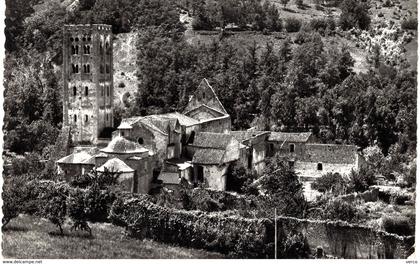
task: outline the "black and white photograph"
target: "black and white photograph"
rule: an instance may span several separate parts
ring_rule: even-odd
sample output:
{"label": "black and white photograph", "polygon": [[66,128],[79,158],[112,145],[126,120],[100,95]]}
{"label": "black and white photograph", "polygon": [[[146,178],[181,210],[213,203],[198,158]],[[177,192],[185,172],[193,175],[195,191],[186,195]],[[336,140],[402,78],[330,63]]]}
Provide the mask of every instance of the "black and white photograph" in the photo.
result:
{"label": "black and white photograph", "polygon": [[98,260],[146,261],[150,259],[250,259],[279,261],[302,259],[321,264],[328,259],[399,259],[401,263],[417,264],[415,236],[416,231],[418,8],[416,0],[6,0],[2,6],[2,72],[1,111],[2,128],[1,249],[2,263],[58,263],[62,260]]}

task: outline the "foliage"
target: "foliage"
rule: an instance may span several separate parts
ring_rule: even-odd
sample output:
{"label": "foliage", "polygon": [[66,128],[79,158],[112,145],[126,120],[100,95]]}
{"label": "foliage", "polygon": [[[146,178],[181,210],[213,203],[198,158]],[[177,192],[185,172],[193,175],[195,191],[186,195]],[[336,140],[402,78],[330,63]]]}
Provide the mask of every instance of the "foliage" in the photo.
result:
{"label": "foliage", "polygon": [[334,199],[330,201],[329,201],[323,209],[324,210],[323,215],[324,219],[339,220],[341,220],[349,222],[356,222],[360,217],[360,215],[357,208],[352,204],[348,202],[344,201],[340,199]]}
{"label": "foliage", "polygon": [[344,0],[340,6],[342,12],[340,16],[339,23],[342,29],[346,30],[350,29],[354,27],[364,30],[368,29],[370,25],[371,19],[368,12],[369,8],[366,3],[360,2],[356,0]]}
{"label": "foliage", "polygon": [[417,30],[418,25],[417,18],[413,17],[409,17],[411,18],[406,19],[401,22],[401,28],[407,30]]}
{"label": "foliage", "polygon": [[[142,238],[150,238],[154,240],[169,243],[175,243],[181,246],[188,247],[201,248],[219,252],[229,254],[233,257],[253,258],[262,257],[266,257],[273,252],[267,252],[266,241],[273,238],[266,237],[266,229],[269,224],[267,220],[247,219],[239,217],[204,214],[200,212],[191,212],[161,207],[151,203],[143,199],[132,197],[133,198],[123,199],[118,198],[113,204],[111,210],[110,217],[113,223],[127,227],[131,235]],[[233,237],[236,243],[231,243]]]}
{"label": "foliage", "polygon": [[311,184],[311,188],[315,189],[321,192],[330,192],[336,195],[343,194],[347,193],[346,192],[346,183],[347,183],[342,176],[338,173],[333,173],[329,172],[329,173],[323,175],[319,178],[318,178]]}
{"label": "foliage", "polygon": [[297,175],[289,166],[286,160],[283,160],[277,153],[272,159],[267,162],[266,168],[260,180],[260,188],[267,198],[266,206],[271,204],[271,210],[277,207],[279,214],[288,216],[301,217],[305,214],[307,204],[303,194],[302,184],[299,180]]}
{"label": "foliage", "polygon": [[53,182],[44,181],[46,182],[38,182],[35,188],[39,188],[36,191],[38,194],[36,201],[38,205],[36,215],[46,219],[50,220],[53,224],[58,226],[62,235],[63,233],[63,226],[67,211],[67,205],[66,201],[69,190],[69,186],[65,184],[61,183],[56,184]]}
{"label": "foliage", "polygon": [[411,226],[407,217],[403,216],[392,216],[388,217],[384,217],[382,221],[383,221],[383,226],[386,232],[393,233],[404,236],[407,235],[414,235],[414,230]]}
{"label": "foliage", "polygon": [[367,190],[368,190],[369,186],[374,185],[375,183],[375,178],[373,170],[372,170],[365,166],[366,167],[363,167],[358,171],[357,172],[353,170],[350,172],[349,179],[350,180],[349,185],[347,190],[349,193],[352,192],[363,192]]}
{"label": "foliage", "polygon": [[234,164],[230,164],[227,174],[227,183],[226,183],[228,191],[234,191],[240,193],[254,194],[258,194],[258,191],[254,188],[252,184],[253,182],[257,177],[257,176],[256,172],[248,172],[242,165]]}
{"label": "foliage", "polygon": [[235,0],[219,0],[215,1],[198,1],[185,5],[184,8],[190,10],[193,16],[192,28],[196,30],[211,30],[217,27],[225,28],[227,26],[233,24],[237,26],[241,29],[245,29],[250,26],[252,29],[260,31],[266,30],[271,31],[281,31],[282,27],[282,23],[277,9],[275,5],[268,2],[267,1],[263,3],[257,0],[247,0],[243,1]]}
{"label": "foliage", "polygon": [[298,32],[300,30],[301,26],[301,21],[299,19],[295,18],[289,18],[285,19],[285,28],[287,32]]}
{"label": "foliage", "polygon": [[306,236],[301,233],[294,230],[290,231],[284,243],[284,245],[282,245],[282,251],[281,258],[292,259],[309,258],[311,252],[310,251],[309,245]]}

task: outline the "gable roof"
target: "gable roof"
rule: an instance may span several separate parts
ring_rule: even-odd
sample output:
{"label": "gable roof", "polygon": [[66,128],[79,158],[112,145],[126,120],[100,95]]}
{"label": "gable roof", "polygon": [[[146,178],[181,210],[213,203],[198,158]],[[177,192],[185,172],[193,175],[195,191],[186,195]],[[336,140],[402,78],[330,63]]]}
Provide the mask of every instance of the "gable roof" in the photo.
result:
{"label": "gable roof", "polygon": [[161,114],[160,116],[166,117],[169,118],[173,118],[177,119],[180,124],[180,125],[187,126],[191,126],[199,124],[200,122],[190,117],[178,112],[170,112],[172,113]]}
{"label": "gable roof", "polygon": [[207,132],[200,132],[195,135],[194,140],[191,146],[203,148],[207,148],[220,149],[224,150],[233,138],[230,134],[217,133]]}
{"label": "gable roof", "polygon": [[292,133],[286,132],[271,132],[269,137],[268,140],[271,141],[277,141],[284,142],[282,141],[291,142],[303,143],[307,142],[312,134],[311,132]]}
{"label": "gable roof", "polygon": [[194,164],[219,164],[223,163],[224,156],[225,154],[225,150],[221,149],[198,149],[195,153],[193,157],[192,162]]}
{"label": "gable roof", "polygon": [[228,115],[225,113],[220,111],[220,110],[210,107],[209,106],[205,104],[202,104],[185,112],[185,114],[191,114],[193,112],[197,112],[197,110],[203,109],[209,111],[213,114],[217,115],[219,115],[215,117],[220,117]]}
{"label": "gable roof", "polygon": [[168,135],[169,129],[174,130],[179,122],[177,117],[173,116],[169,114],[155,114],[157,115],[140,116],[136,117],[126,118],[122,120],[120,126],[118,126],[118,129],[131,129],[136,123],[140,123],[164,135]]}
{"label": "gable roof", "polygon": [[257,137],[265,134],[269,135],[269,132],[267,131],[250,131],[246,130],[248,131],[230,131],[230,134],[241,143],[255,137]]}
{"label": "gable roof", "polygon": [[73,153],[58,160],[57,163],[60,164],[74,164],[91,165],[95,165],[95,161],[93,156],[84,151],[80,151],[82,152]]}
{"label": "gable roof", "polygon": [[112,158],[106,162],[100,167],[96,170],[100,172],[104,172],[106,167],[107,171],[115,172],[128,173],[136,171],[130,167],[125,163],[121,160],[117,158]]}
{"label": "gable roof", "polygon": [[343,164],[356,164],[356,157],[358,154],[357,150],[358,150],[357,146],[353,145],[326,144],[304,144],[304,155],[299,160],[305,162],[322,163]]}
{"label": "gable roof", "polygon": [[[222,113],[227,115],[228,114],[223,105],[222,105],[213,88],[211,87],[206,78],[203,78],[198,87],[193,95],[190,99],[188,104],[184,110],[184,113],[190,112],[193,109],[200,105],[205,105],[209,107],[217,110]],[[203,99],[199,93],[200,92],[205,92],[206,96]]]}
{"label": "gable roof", "polygon": [[136,142],[131,141],[120,136],[116,136],[118,137],[113,138],[111,142],[107,145],[107,147],[100,150],[101,152],[108,153],[132,154],[137,153],[141,153],[148,152],[148,150]]}

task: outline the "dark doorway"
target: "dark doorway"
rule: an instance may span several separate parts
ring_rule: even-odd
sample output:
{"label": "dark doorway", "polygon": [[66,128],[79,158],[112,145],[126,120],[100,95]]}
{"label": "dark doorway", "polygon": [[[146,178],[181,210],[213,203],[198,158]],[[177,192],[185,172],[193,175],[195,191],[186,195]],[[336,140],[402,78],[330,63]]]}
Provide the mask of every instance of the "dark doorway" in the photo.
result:
{"label": "dark doorway", "polygon": [[199,166],[201,165],[197,166],[197,175],[196,177],[197,183],[202,183],[204,180],[204,171],[203,166]]}

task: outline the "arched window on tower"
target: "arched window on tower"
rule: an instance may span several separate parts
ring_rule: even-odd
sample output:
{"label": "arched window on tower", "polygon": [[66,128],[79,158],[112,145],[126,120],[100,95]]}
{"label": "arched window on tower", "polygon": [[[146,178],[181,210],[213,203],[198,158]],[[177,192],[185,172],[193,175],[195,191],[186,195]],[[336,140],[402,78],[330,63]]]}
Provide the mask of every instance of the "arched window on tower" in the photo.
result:
{"label": "arched window on tower", "polygon": [[78,115],[74,114],[74,122],[77,122],[77,116]]}
{"label": "arched window on tower", "polygon": [[110,68],[109,64],[106,64],[106,73],[110,73]]}
{"label": "arched window on tower", "polygon": [[110,45],[108,41],[107,41],[105,45],[106,54],[110,54]]}
{"label": "arched window on tower", "polygon": [[88,123],[89,119],[88,121],[88,115],[85,115],[85,123]]}
{"label": "arched window on tower", "polygon": [[100,68],[100,72],[101,74],[104,73],[104,67],[101,63]]}
{"label": "arched window on tower", "polygon": [[88,96],[88,87],[86,85],[85,90],[85,96]]}
{"label": "arched window on tower", "polygon": [[79,54],[79,47],[77,44],[75,47],[75,54]]}
{"label": "arched window on tower", "polygon": [[144,139],[141,137],[139,137],[137,141],[138,141],[139,144],[144,144]]}
{"label": "arched window on tower", "polygon": [[103,45],[104,44],[100,43],[100,51],[99,51],[101,56],[102,54],[103,56],[103,48],[104,50]]}
{"label": "arched window on tower", "polygon": [[102,85],[101,90],[101,96],[104,96],[104,87]]}
{"label": "arched window on tower", "polygon": [[73,73],[78,73],[79,71],[79,66],[76,64],[72,64],[72,67]]}
{"label": "arched window on tower", "polygon": [[105,87],[107,88],[107,95],[109,98],[110,94],[110,87],[109,86]]}
{"label": "arched window on tower", "polygon": [[77,96],[77,89],[75,85],[73,88],[73,96]]}

